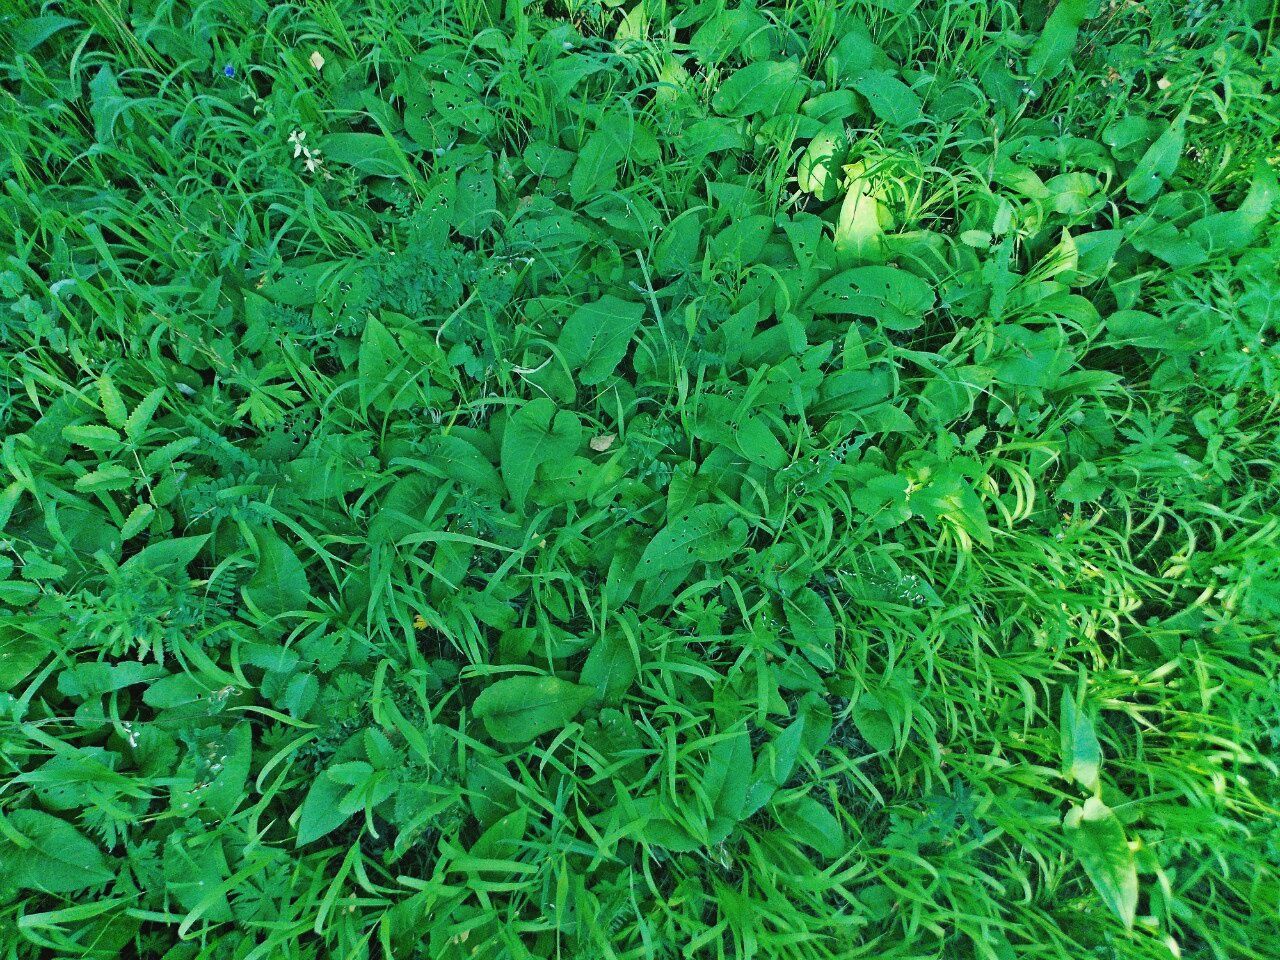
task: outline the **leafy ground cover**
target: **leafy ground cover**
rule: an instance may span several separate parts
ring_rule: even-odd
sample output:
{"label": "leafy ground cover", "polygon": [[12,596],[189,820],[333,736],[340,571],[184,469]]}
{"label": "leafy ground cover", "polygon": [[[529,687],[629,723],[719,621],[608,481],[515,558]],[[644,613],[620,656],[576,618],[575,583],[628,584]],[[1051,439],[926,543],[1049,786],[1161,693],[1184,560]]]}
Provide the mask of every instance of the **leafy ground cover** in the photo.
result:
{"label": "leafy ground cover", "polygon": [[660,2],[75,2],[16,2],[0,10],[0,411],[0,940],[5,957],[326,958],[1272,958],[1280,955],[1280,548],[1278,423],[1280,20],[1267,2]]}

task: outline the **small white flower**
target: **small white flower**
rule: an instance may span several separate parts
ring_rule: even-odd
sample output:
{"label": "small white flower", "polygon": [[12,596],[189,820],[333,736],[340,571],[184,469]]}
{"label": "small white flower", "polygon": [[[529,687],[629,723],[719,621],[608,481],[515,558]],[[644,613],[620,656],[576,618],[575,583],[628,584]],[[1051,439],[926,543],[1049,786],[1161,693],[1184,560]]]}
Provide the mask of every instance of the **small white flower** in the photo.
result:
{"label": "small white flower", "polygon": [[311,55],[309,59],[310,64],[318,71],[322,69],[325,63],[324,57],[320,53],[319,51],[314,51]]}
{"label": "small white flower", "polygon": [[294,148],[293,158],[299,157],[305,149],[302,144],[306,136],[306,132],[294,129],[289,136],[288,141]]}

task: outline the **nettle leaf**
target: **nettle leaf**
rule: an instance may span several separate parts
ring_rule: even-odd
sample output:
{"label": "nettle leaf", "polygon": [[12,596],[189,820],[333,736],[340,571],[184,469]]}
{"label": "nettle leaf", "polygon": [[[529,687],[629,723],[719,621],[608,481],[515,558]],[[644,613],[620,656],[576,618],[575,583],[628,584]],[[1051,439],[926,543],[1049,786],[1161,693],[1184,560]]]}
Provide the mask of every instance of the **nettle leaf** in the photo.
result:
{"label": "nettle leaf", "polygon": [[709,563],[729,559],[746,543],[747,525],[731,506],[716,504],[702,504],[688,509],[670,518],[667,525],[658,532],[643,552],[637,570],[638,576],[642,578],[655,576],[663,572],[678,570],[698,562]]}
{"label": "nettle leaf", "polygon": [[628,345],[643,318],[645,309],[642,304],[623,300],[611,295],[606,295],[596,301],[579,307],[569,318],[562,329],[558,344],[567,364],[578,371],[578,379],[585,385],[596,385],[607,379],[625,356]]}
{"label": "nettle leaf", "polygon": [[472,713],[483,721],[488,732],[496,740],[507,743],[524,742],[545,733],[565,727],[596,695],[595,689],[551,676],[519,676],[500,680],[488,686],[474,701]]}
{"label": "nettle leaf", "polygon": [[573,411],[557,410],[553,402],[546,398],[538,398],[527,403],[512,415],[503,433],[500,460],[502,477],[517,511],[523,512],[526,498],[540,464],[573,456],[581,444],[581,423]]}
{"label": "nettle leaf", "polygon": [[19,888],[51,893],[69,893],[108,883],[116,876],[98,847],[66,821],[39,810],[19,808],[7,814],[9,824],[27,843],[20,844],[10,839],[0,839],[0,869],[8,882]]}
{"label": "nettle leaf", "polygon": [[1135,857],[1126,837],[1123,826],[1112,810],[1096,797],[1089,797],[1082,806],[1072,808],[1065,817],[1064,826],[1073,849],[1102,900],[1128,929],[1135,923],[1138,895],[1138,881]]}
{"label": "nettle leaf", "polygon": [[922,323],[926,312],[935,304],[934,292],[924,280],[904,270],[887,266],[863,266],[843,271],[820,285],[806,301],[806,306],[816,314],[851,314],[876,319],[892,330],[906,331],[914,329]]}

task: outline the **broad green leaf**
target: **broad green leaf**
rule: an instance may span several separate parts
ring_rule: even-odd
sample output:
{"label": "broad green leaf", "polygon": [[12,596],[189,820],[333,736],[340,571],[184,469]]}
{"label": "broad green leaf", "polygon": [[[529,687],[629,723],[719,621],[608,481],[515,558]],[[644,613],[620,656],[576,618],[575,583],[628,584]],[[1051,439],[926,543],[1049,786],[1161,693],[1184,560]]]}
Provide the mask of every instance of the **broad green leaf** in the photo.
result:
{"label": "broad green leaf", "polygon": [[896,741],[895,725],[892,718],[878,696],[873,693],[867,693],[862,695],[854,705],[852,714],[856,728],[863,738],[877,752],[888,752],[894,748]]}
{"label": "broad green leaf", "polygon": [[1088,13],[1090,0],[1058,0],[1028,58],[1027,72],[1043,81],[1050,80],[1071,62],[1071,54],[1076,44],[1079,29]]}
{"label": "broad green leaf", "polygon": [[1128,198],[1135,203],[1144,203],[1155,197],[1163,188],[1166,182],[1176,170],[1185,146],[1186,113],[1180,115],[1157,139],[1140,158],[1126,182],[1125,187]]}
{"label": "broad green leaf", "polygon": [[835,668],[835,656],[836,627],[832,613],[820,594],[809,587],[805,587],[784,601],[787,621],[796,645],[813,664],[820,669],[829,671]]}
{"label": "broad green leaf", "polygon": [[775,806],[775,815],[780,826],[794,839],[811,847],[826,859],[836,859],[848,851],[848,840],[839,822],[829,809],[810,796],[803,796],[784,804]]}
{"label": "broad green leaf", "polygon": [[883,121],[897,127],[905,127],[920,119],[923,113],[923,103],[909,86],[890,72],[882,70],[865,70],[852,84],[855,90],[866,98],[873,112]]}
{"label": "broad green leaf", "polygon": [[824,128],[822,132],[813,138],[799,160],[797,171],[797,185],[800,190],[814,194],[819,201],[830,201],[839,194],[840,167],[844,160],[848,147],[843,122],[835,122]]}
{"label": "broad green leaf", "polygon": [[269,616],[277,616],[287,612],[306,609],[310,599],[310,590],[305,570],[294,551],[271,528],[267,527],[257,532],[257,567],[253,576],[243,588],[247,598]]}
{"label": "broad green leaf", "polygon": [[560,410],[547,398],[538,398],[527,403],[512,415],[503,432],[500,463],[502,476],[517,512],[523,512],[525,501],[538,467],[543,463],[567,458],[575,454],[581,443],[581,423],[572,411]]}
{"label": "broad green leaf", "polygon": [[407,162],[402,151],[394,141],[380,133],[347,132],[330,134],[322,140],[322,157],[325,164],[333,168],[349,167],[365,175],[384,177],[398,177],[404,174]]}
{"label": "broad green leaf", "polygon": [[1074,780],[1087,790],[1094,791],[1098,789],[1102,754],[1101,747],[1090,718],[1077,707],[1075,700],[1069,691],[1064,691],[1061,703],[1061,718],[1060,735],[1063,767]]}
{"label": "broad green leaf", "polygon": [[728,77],[712,98],[712,108],[722,116],[746,117],[758,114],[772,115],[803,89],[804,81],[796,61],[781,61],[763,60],[741,68]]}
{"label": "broad green leaf", "polygon": [[841,206],[834,233],[834,248],[841,264],[852,264],[861,261],[875,261],[883,259],[882,251],[884,230],[881,223],[882,205],[873,183],[864,175],[865,165],[860,164],[851,167],[851,177],[848,191]]}
{"label": "broad green leaf", "polygon": [[497,193],[493,172],[473,166],[461,172],[457,182],[453,218],[457,230],[463,237],[478,238],[493,222],[497,213]]}
{"label": "broad green leaf", "polygon": [[398,343],[380,320],[372,316],[367,319],[361,339],[358,362],[359,396],[362,409],[367,409],[372,405],[385,408],[390,398],[387,394],[397,382],[396,374],[401,370],[402,352]]}
{"label": "broad green leaf", "polygon": [[472,714],[483,721],[488,732],[496,740],[506,743],[525,742],[542,734],[565,727],[596,695],[594,688],[573,683],[551,676],[519,676],[499,680],[487,686],[473,703]]}
{"label": "broad green leaf", "polygon": [[593,645],[584,663],[579,679],[582,684],[593,687],[603,702],[612,703],[617,701],[630,687],[636,676],[635,661],[631,646],[624,634],[619,631],[610,631]]}
{"label": "broad green leaf", "polygon": [[15,688],[22,682],[41,664],[51,651],[49,642],[10,623],[0,621],[0,692],[6,692]]}
{"label": "broad green leaf", "polygon": [[66,821],[39,810],[23,808],[10,811],[7,815],[9,826],[25,839],[26,844],[21,846],[10,840],[0,838],[0,869],[9,883],[18,888],[55,894],[70,893],[110,882],[116,876],[98,847]]}
{"label": "broad green leaf", "polygon": [[715,815],[737,821],[743,817],[752,775],[753,763],[750,737],[744,725],[719,741],[711,748],[702,786],[711,801]]}
{"label": "broad green leaf", "polygon": [[864,266],[845,270],[820,285],[810,296],[806,302],[809,309],[818,314],[849,314],[868,317],[878,320],[891,330],[912,330],[922,323],[926,312],[934,306],[934,292],[924,280],[903,270],[887,266]]}
{"label": "broad green leaf", "polygon": [[745,523],[730,506],[717,504],[704,504],[692,507],[669,518],[666,526],[658,532],[643,552],[637,570],[641,578],[651,577],[666,571],[677,570],[697,562],[715,562],[729,558],[740,549],[745,541],[747,531]]}
{"label": "broad green leaf", "polygon": [[208,535],[173,538],[149,544],[123,564],[122,569],[147,568],[157,571],[168,571],[183,570],[193,562],[209,538]]}
{"label": "broad green leaf", "polygon": [[577,370],[580,382],[589,386],[599,384],[608,378],[624,357],[629,343],[644,316],[645,309],[642,304],[623,300],[608,294],[598,300],[580,307],[566,320],[557,344],[570,367]]}
{"label": "broad green leaf", "polygon": [[1131,928],[1135,922],[1138,894],[1138,880],[1135,858],[1121,823],[1112,810],[1096,797],[1089,797],[1081,807],[1073,807],[1066,816],[1064,826],[1073,849],[1102,900],[1127,928]]}
{"label": "broad green leaf", "polygon": [[313,780],[299,814],[296,845],[302,846],[321,838],[341,826],[352,815],[339,809],[343,798],[349,789],[335,780],[327,770]]}
{"label": "broad green leaf", "polygon": [[573,201],[580,204],[612,189],[617,185],[620,169],[630,150],[633,133],[629,117],[624,119],[616,114],[609,114],[597,129],[589,136],[574,165],[570,180],[570,195]]}

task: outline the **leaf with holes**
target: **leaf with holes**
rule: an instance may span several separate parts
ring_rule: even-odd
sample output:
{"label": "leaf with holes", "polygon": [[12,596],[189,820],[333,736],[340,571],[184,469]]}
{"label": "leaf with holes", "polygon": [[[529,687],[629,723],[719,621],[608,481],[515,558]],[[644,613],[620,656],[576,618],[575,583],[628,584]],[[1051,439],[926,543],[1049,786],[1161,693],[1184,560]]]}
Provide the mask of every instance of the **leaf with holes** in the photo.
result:
{"label": "leaf with holes", "polygon": [[731,506],[716,504],[702,504],[688,509],[668,519],[668,525],[658,532],[642,554],[637,570],[639,577],[651,577],[663,572],[677,570],[697,562],[711,563],[727,559],[735,554],[745,543],[747,532],[746,524]]}
{"label": "leaf with holes", "polygon": [[934,293],[925,280],[898,268],[886,266],[863,266],[843,271],[820,285],[807,300],[807,307],[817,314],[848,314],[873,318],[892,330],[905,331],[914,329],[922,323],[925,314],[935,303]]}

